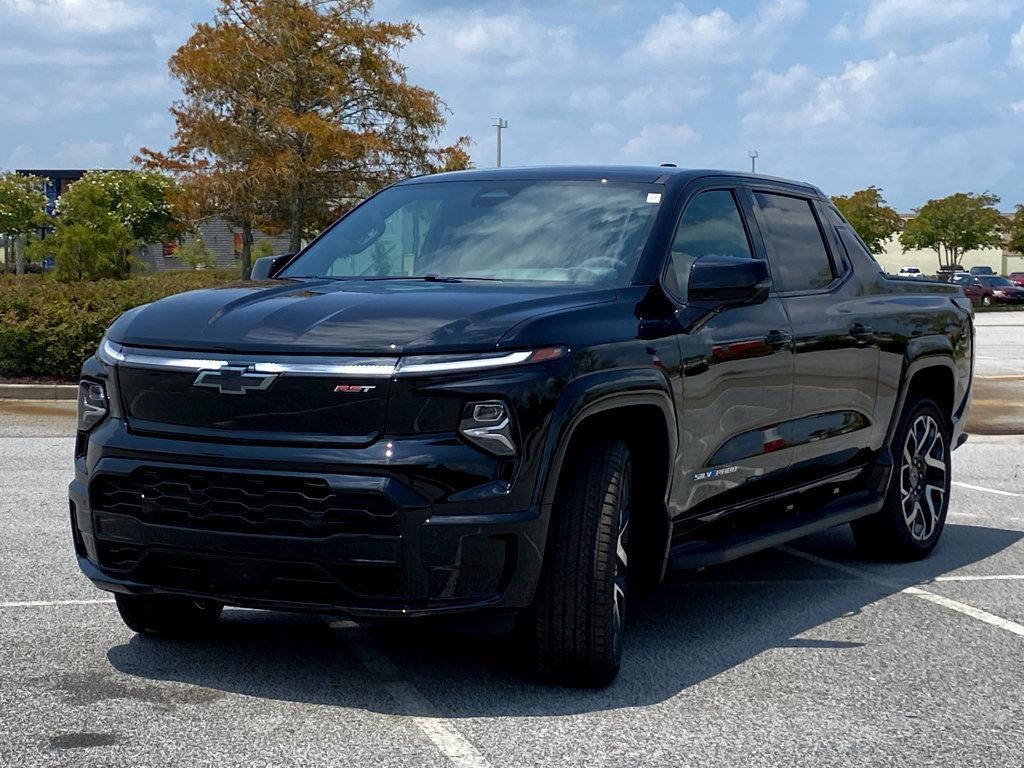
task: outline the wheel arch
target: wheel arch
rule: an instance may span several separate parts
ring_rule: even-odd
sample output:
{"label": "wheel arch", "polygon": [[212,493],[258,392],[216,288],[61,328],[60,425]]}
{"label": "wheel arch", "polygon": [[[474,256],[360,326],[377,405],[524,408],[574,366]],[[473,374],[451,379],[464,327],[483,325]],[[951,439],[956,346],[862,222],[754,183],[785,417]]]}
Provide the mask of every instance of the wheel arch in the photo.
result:
{"label": "wheel arch", "polygon": [[563,472],[575,446],[593,436],[622,438],[630,449],[634,478],[634,515],[636,541],[651,557],[644,560],[651,565],[653,576],[660,579],[667,561],[670,525],[667,504],[678,443],[678,433],[675,406],[664,374],[657,369],[641,372],[602,372],[597,381],[586,382],[560,404],[561,417],[554,421],[562,426],[550,442],[550,453],[540,491],[542,509],[550,513]]}

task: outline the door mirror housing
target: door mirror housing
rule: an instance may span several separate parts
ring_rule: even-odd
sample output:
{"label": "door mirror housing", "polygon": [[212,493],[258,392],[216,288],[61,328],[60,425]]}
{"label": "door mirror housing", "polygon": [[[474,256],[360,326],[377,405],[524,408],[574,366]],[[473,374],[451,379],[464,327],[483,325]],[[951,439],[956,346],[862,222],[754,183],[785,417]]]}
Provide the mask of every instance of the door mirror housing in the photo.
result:
{"label": "door mirror housing", "polygon": [[273,279],[276,275],[284,266],[294,254],[289,253],[259,258],[252,264],[251,277],[252,280],[262,280]]}
{"label": "door mirror housing", "polygon": [[716,310],[728,307],[761,303],[767,298],[771,287],[771,278],[766,261],[751,258],[716,255],[706,255],[695,260],[691,268],[687,289],[687,305],[705,310]]}

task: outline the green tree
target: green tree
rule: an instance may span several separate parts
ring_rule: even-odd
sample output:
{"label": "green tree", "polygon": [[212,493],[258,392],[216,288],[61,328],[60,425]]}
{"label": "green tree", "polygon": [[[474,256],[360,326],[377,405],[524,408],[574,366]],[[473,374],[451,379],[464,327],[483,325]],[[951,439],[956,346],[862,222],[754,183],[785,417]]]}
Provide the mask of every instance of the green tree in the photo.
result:
{"label": "green tree", "polygon": [[135,242],[130,231],[114,216],[107,211],[106,215],[97,214],[88,222],[60,222],[53,234],[34,244],[34,251],[41,255],[53,256],[56,261],[55,276],[62,281],[100,280],[106,278],[127,278],[131,268],[130,250]]}
{"label": "green tree", "polygon": [[76,221],[88,220],[98,209],[113,213],[139,244],[152,243],[172,239],[182,233],[185,225],[175,214],[172,198],[179,188],[175,178],[154,170],[125,170],[117,171],[89,172],[67,189],[57,202],[61,218]]}
{"label": "green tree", "polygon": [[1008,228],[1009,241],[1007,246],[1009,250],[1017,253],[1024,254],[1024,204],[1017,204],[1014,216]]}
{"label": "green tree", "polygon": [[931,249],[935,251],[941,268],[958,264],[966,251],[980,248],[1001,246],[1005,220],[996,208],[1000,197],[990,193],[956,193],[944,198],[930,200],[916,212],[916,216],[909,221],[899,239],[904,249]]}
{"label": "green tree", "polygon": [[253,260],[269,256],[277,255],[279,251],[269,239],[263,238],[253,244],[252,253]]}
{"label": "green tree", "polygon": [[214,253],[201,238],[191,238],[184,242],[179,248],[175,255],[178,260],[190,266],[194,270],[213,268],[216,262]]}
{"label": "green tree", "polygon": [[[446,122],[444,105],[435,92],[410,84],[397,55],[420,31],[413,23],[371,20],[372,0],[221,0],[212,22],[197,25],[191,38],[169,59],[170,72],[180,81],[184,97],[171,108],[176,121],[175,144],[166,155],[143,149],[142,154],[152,165],[198,175],[234,175],[235,183],[212,184],[218,207],[236,216],[243,226],[243,245],[249,242],[253,224],[289,231],[291,251],[363,196],[400,177],[469,165],[465,137],[446,147],[436,143]],[[243,249],[243,273],[249,251]]]}
{"label": "green tree", "polygon": [[883,197],[881,189],[872,186],[845,196],[833,196],[832,201],[869,248],[872,253],[879,254],[883,252],[885,242],[903,228],[903,220],[894,208],[889,206]]}
{"label": "green tree", "polygon": [[24,274],[26,253],[25,240],[29,234],[46,225],[48,220],[45,210],[47,200],[44,191],[45,181],[38,177],[22,175],[12,172],[0,174],[0,233],[9,236],[14,242],[16,274],[20,275]]}

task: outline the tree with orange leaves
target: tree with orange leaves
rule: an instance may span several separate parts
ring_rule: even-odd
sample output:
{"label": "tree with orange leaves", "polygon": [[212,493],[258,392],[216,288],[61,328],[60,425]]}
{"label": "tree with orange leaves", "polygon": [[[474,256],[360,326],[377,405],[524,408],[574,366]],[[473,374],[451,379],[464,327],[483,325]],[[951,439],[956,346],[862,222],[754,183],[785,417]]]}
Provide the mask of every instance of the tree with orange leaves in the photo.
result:
{"label": "tree with orange leaves", "polygon": [[201,210],[220,213],[243,229],[243,274],[247,274],[251,230],[256,225],[289,232],[291,250],[372,191],[404,176],[468,167],[467,137],[445,147],[437,143],[445,124],[445,106],[436,93],[410,83],[396,54],[421,32],[415,24],[372,20],[373,0],[221,0],[212,22],[197,25],[191,38],[169,59],[170,72],[181,82],[184,97],[170,108],[177,124],[174,145],[165,153],[142,149],[144,163],[178,173]]}

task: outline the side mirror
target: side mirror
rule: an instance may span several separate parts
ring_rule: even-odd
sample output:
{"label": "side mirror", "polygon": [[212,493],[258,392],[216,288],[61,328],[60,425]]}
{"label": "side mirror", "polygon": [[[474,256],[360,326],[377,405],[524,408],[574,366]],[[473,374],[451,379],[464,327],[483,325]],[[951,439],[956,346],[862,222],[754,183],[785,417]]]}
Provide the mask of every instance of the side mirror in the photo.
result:
{"label": "side mirror", "polygon": [[687,290],[687,304],[702,309],[715,310],[733,306],[761,303],[766,299],[771,287],[771,278],[766,261],[751,258],[715,255],[706,255],[695,260],[691,268]]}
{"label": "side mirror", "polygon": [[251,276],[251,280],[264,280],[274,278],[277,273],[287,262],[294,255],[289,253],[265,257],[256,260],[252,265]]}

